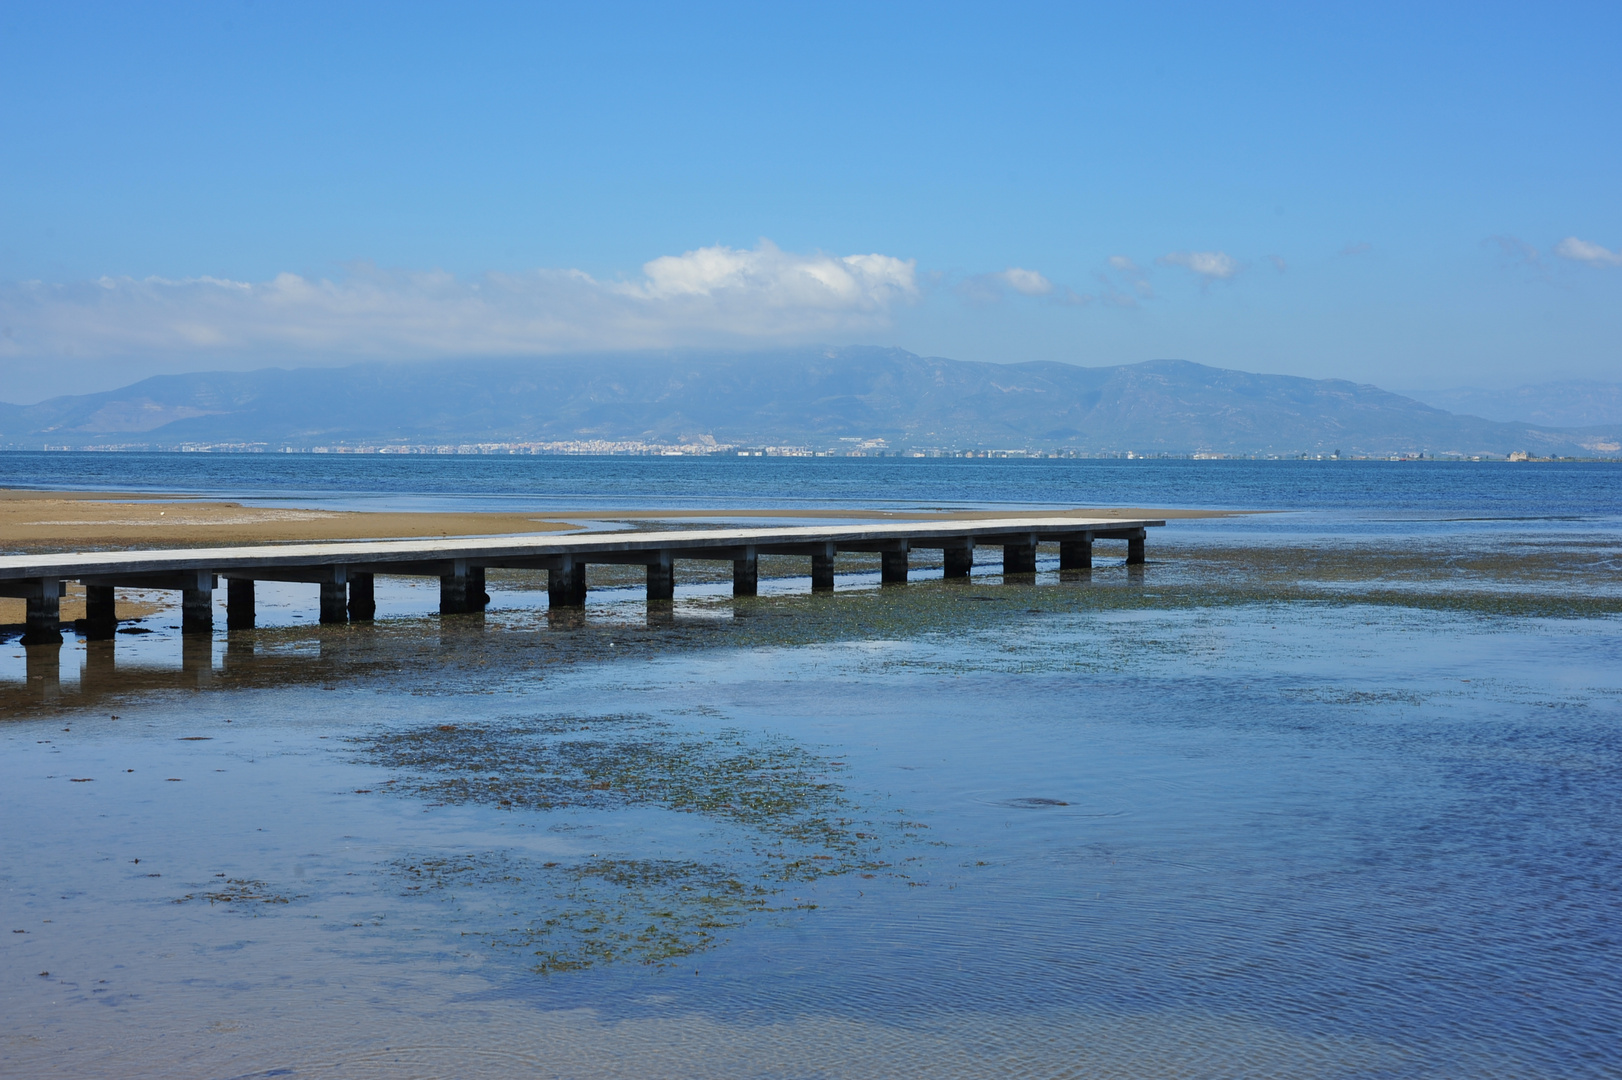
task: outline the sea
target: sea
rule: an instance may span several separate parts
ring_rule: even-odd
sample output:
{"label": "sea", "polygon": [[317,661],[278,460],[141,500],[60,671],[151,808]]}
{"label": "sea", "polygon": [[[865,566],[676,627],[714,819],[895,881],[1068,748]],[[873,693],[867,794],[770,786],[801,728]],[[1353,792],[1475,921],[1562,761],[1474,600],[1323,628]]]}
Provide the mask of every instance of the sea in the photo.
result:
{"label": "sea", "polygon": [[806,565],[763,561],[761,596],[734,600],[723,577],[679,562],[675,605],[654,612],[623,567],[593,580],[585,613],[548,610],[544,574],[491,573],[485,613],[439,617],[436,582],[380,577],[375,623],[319,626],[315,586],[261,583],[259,626],[184,642],[172,607],[126,622],[113,643],[67,639],[47,656],[0,629],[0,1071],[6,1077],[1616,1077],[1622,1069],[1622,464],[1590,463],[0,453],[0,485],[317,509],[502,510],[611,529],[618,511],[691,510],[720,523],[743,511],[1008,510],[1091,507],[1232,511],[1151,529],[1146,566],[1125,566],[1123,545],[1100,540],[1092,572],[1061,571],[1045,549],[1035,575],[1003,577],[998,548],[981,549],[972,578],[947,581],[922,552],[906,586],[881,586],[876,563],[842,556],[836,592],[812,595]]}

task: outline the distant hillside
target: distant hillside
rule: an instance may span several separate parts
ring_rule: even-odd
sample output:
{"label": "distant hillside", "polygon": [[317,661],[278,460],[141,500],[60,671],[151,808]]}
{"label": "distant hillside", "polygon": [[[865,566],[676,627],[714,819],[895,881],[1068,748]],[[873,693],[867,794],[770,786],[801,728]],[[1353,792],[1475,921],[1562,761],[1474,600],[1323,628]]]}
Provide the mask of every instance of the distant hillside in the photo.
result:
{"label": "distant hillside", "polygon": [[1509,390],[1494,391],[1475,388],[1464,388],[1427,392],[1418,396],[1429,404],[1451,411],[1502,421],[1517,421],[1571,427],[1622,425],[1622,384],[1587,380],[1568,380],[1520,386]]}
{"label": "distant hillside", "polygon": [[348,444],[603,440],[695,441],[705,436],[729,443],[828,446],[843,438],[883,438],[895,447],[1070,448],[1086,451],[1286,453],[1341,451],[1345,453],[1615,454],[1622,449],[1622,426],[1564,429],[1459,416],[1365,384],[1229,371],[1177,360],[1091,368],[1055,363],[991,364],[920,357],[900,349],[850,347],[749,354],[586,356],[523,361],[438,362],[163,376],[104,393],[57,398],[30,406],[0,405],[0,443],[13,446],[241,443],[300,446]]}

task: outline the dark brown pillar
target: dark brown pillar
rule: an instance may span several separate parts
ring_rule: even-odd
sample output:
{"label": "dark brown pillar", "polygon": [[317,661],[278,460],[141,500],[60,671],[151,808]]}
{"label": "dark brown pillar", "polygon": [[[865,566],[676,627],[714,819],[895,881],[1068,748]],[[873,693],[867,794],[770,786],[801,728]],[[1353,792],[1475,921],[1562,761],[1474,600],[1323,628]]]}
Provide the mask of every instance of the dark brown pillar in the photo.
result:
{"label": "dark brown pillar", "polygon": [[350,573],[348,577],[348,616],[351,621],[369,621],[374,619],[376,611],[374,575],[370,573]]}
{"label": "dark brown pillar", "polygon": [[669,552],[659,552],[657,560],[646,564],[646,598],[649,603],[667,603],[673,600],[674,592],[673,558]]}
{"label": "dark brown pillar", "polygon": [[1093,537],[1091,532],[1080,534],[1072,539],[1060,540],[1060,571],[1092,569],[1092,549]]}
{"label": "dark brown pillar", "polygon": [[460,614],[483,610],[489,599],[485,589],[485,569],[481,566],[469,566],[459,559],[454,565],[452,574],[441,576],[441,593],[440,614]]}
{"label": "dark brown pillar", "polygon": [[84,624],[86,639],[92,641],[107,641],[114,637],[117,627],[114,587],[105,585],[86,585],[85,590],[86,616]]}
{"label": "dark brown pillar", "polygon": [[944,578],[966,578],[970,576],[973,564],[974,545],[971,539],[960,546],[944,548]]}
{"label": "dark brown pillar", "polygon": [[[182,635],[200,635],[213,634],[213,592],[215,585],[214,574],[196,571],[194,586],[182,588]],[[186,575],[190,579],[194,574],[188,571]]]}
{"label": "dark brown pillar", "polygon": [[22,645],[60,645],[62,638],[60,627],[60,605],[61,581],[55,578],[44,578],[31,582],[31,593],[26,597],[25,632],[21,640]]}
{"label": "dark brown pillar", "polygon": [[834,543],[827,543],[822,551],[812,555],[811,587],[813,592],[834,591],[834,568],[836,549]]}
{"label": "dark brown pillar", "polygon": [[1126,561],[1127,565],[1140,565],[1145,563],[1145,541],[1146,537],[1145,530],[1139,529],[1130,536],[1128,542],[1128,553]]}
{"label": "dark brown pillar", "polygon": [[227,579],[227,629],[253,629],[256,618],[256,604],[255,581],[251,579],[231,577]]}
{"label": "dark brown pillar", "polygon": [[552,608],[583,607],[586,599],[586,582],[585,578],[586,564],[574,560],[572,556],[564,556],[559,568],[550,570],[548,582],[549,604]]}
{"label": "dark brown pillar", "polygon": [[1017,538],[1012,538],[1003,545],[1003,575],[1032,574],[1036,570],[1036,536]]}
{"label": "dark brown pillar", "polygon": [[903,541],[897,550],[881,552],[881,583],[886,584],[902,584],[908,581],[909,557],[908,545]]}
{"label": "dark brown pillar", "polygon": [[753,596],[758,595],[758,557],[755,547],[747,546],[742,551],[741,557],[735,559],[733,563],[733,593],[734,597]]}
{"label": "dark brown pillar", "polygon": [[341,571],[336,576],[339,580],[320,583],[320,608],[319,621],[323,624],[345,624],[348,620],[348,587],[343,575]]}

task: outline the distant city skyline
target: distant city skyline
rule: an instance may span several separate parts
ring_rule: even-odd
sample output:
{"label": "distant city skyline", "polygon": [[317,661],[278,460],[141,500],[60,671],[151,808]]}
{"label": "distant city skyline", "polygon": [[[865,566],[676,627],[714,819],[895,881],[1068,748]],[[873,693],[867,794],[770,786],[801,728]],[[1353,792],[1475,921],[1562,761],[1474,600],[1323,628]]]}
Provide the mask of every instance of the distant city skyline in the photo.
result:
{"label": "distant city skyline", "polygon": [[878,344],[964,360],[1114,365],[1167,357],[1250,371],[1358,380],[1400,391],[1622,377],[1622,208],[1617,200],[1620,12],[1613,5],[1272,7],[856,6],[261,5],[0,7],[0,140],[0,402],[100,390],[166,372],[647,348]]}

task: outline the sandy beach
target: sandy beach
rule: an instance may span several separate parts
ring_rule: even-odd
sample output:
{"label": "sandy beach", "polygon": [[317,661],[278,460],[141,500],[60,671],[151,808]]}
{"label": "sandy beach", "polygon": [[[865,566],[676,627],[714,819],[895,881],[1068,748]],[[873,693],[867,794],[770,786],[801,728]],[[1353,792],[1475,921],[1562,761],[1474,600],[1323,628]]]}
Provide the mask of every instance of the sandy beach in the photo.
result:
{"label": "sandy beach", "polygon": [[587,521],[640,522],[769,519],[914,521],[1067,516],[1138,518],[1196,518],[1225,516],[1229,511],[1183,510],[1130,507],[1013,511],[892,511],[853,509],[769,509],[589,510],[536,513],[484,512],[391,512],[337,511],[291,507],[248,507],[235,502],[196,501],[177,496],[0,489],[0,550],[69,550],[78,548],[187,546],[430,537],[502,535],[570,530]]}

